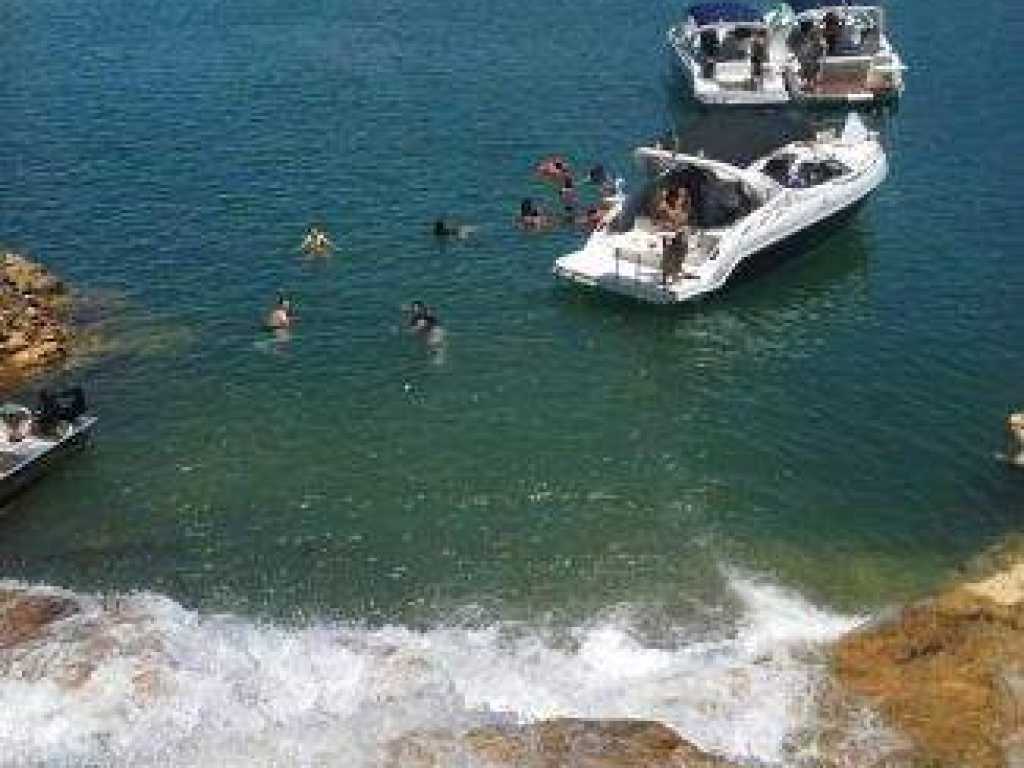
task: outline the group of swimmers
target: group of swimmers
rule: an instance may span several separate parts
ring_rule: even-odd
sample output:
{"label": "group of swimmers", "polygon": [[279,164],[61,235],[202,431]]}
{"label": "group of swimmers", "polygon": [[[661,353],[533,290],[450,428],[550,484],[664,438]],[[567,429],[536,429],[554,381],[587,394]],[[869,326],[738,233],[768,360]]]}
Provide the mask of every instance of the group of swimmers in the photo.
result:
{"label": "group of swimmers", "polygon": [[[600,201],[588,207],[582,214],[578,214],[579,200],[571,167],[562,157],[554,156],[541,161],[536,167],[536,174],[545,181],[559,185],[559,199],[564,215],[560,217],[541,211],[531,198],[523,198],[518,223],[522,229],[537,230],[550,229],[562,223],[593,229],[600,226],[610,206],[608,198],[618,192],[617,185],[601,164],[594,165],[587,173],[587,182],[599,189]],[[407,308],[409,329],[433,343],[441,337],[441,331],[436,311],[420,301],[415,301]],[[279,294],[276,303],[267,315],[264,324],[267,329],[279,332],[286,331],[294,324],[296,317],[292,304],[283,294]],[[309,228],[300,244],[299,251],[314,256],[326,256],[335,249],[334,242],[325,230],[315,225]],[[437,218],[432,225],[433,235],[439,239],[467,238],[477,227],[457,223],[447,218]],[[666,216],[678,216],[672,209],[668,208]]]}
{"label": "group of swimmers", "polygon": [[[432,347],[438,347],[443,341],[443,332],[436,309],[428,306],[422,301],[416,300],[403,309],[406,316],[406,325],[408,330],[420,337]],[[279,334],[284,334],[282,338],[287,338],[287,332],[295,322],[296,317],[292,302],[280,293],[275,304],[266,317],[265,328]]]}
{"label": "group of swimmers", "polygon": [[552,156],[541,161],[535,168],[536,175],[544,181],[557,185],[562,215],[558,216],[541,210],[530,197],[524,198],[521,203],[518,221],[520,227],[529,230],[541,230],[553,228],[561,223],[593,229],[600,225],[608,209],[607,198],[616,192],[616,185],[602,164],[597,164],[588,171],[587,182],[598,188],[601,198],[599,202],[589,206],[581,213],[579,209],[580,202],[572,170],[568,163],[561,156]]}

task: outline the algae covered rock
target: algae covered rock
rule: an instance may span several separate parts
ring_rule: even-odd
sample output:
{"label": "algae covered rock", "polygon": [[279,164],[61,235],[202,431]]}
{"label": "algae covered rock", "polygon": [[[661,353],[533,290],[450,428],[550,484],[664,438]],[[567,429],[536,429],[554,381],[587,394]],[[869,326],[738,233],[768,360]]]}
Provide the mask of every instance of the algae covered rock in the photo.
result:
{"label": "algae covered rock", "polygon": [[64,283],[42,266],[16,254],[7,253],[0,256],[0,383],[13,387],[34,371],[63,362],[69,355],[73,339],[69,317],[70,299]]}

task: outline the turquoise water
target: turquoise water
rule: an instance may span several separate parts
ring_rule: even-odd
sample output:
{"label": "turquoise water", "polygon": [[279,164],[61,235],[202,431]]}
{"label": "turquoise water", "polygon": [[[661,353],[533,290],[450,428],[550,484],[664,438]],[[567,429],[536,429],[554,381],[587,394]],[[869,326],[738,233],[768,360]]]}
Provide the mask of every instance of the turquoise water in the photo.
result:
{"label": "turquoise water", "polygon": [[[872,116],[890,152],[891,176],[850,222],[819,244],[698,305],[661,310],[555,286],[549,265],[581,240],[580,232],[520,233],[512,220],[524,195],[555,203],[530,172],[539,157],[562,152],[580,169],[599,160],[632,178],[633,146],[702,119],[673,77],[661,40],[673,16],[666,4],[349,2],[37,0],[0,8],[0,241],[38,256],[81,290],[111,349],[55,377],[84,383],[102,423],[92,447],[9,505],[0,519],[0,580],[0,588],[66,588],[80,611],[32,644],[0,652],[0,765],[379,765],[388,745],[414,731],[455,732],[479,723],[563,715],[660,718],[705,748],[774,765],[807,764],[825,644],[883,606],[930,589],[986,544],[1019,527],[1024,479],[996,463],[1006,413],[1021,406],[1024,273],[1017,88],[1024,65],[1011,53],[1024,31],[1018,13],[989,1],[962,12],[906,3],[890,10],[894,36],[911,69],[899,112]],[[401,330],[400,306],[418,297],[439,308],[447,343],[435,353]],[[268,339],[258,324],[280,290],[291,296],[301,317],[289,341]],[[323,221],[340,243],[337,255],[315,263],[295,251],[309,222]],[[438,245],[429,232],[439,214],[479,227],[469,239]]]}
{"label": "turquoise water", "polygon": [[[84,382],[102,422],[94,447],[13,503],[0,527],[0,573],[85,590],[155,589],[192,606],[260,616],[431,623],[476,610],[488,618],[587,617],[624,603],[684,614],[716,597],[722,565],[752,570],[842,610],[869,609],[928,587],[966,556],[1019,524],[1022,483],[994,461],[1006,412],[1021,404],[1024,266],[1020,258],[1019,58],[1005,55],[1023,29],[1003,4],[981,3],[972,19],[908,5],[892,9],[893,34],[910,65],[907,94],[897,113],[878,118],[891,154],[891,177],[851,222],[818,246],[699,305],[664,311],[556,287],[549,264],[582,238],[576,231],[527,236],[512,225],[521,196],[554,200],[530,175],[537,158],[560,151],[582,168],[598,160],[628,173],[632,146],[700,117],[673,79],[661,41],[670,14],[664,5],[617,3],[233,2],[131,3],[42,1],[4,8],[5,43],[0,52],[0,240],[40,257],[85,292],[112,303],[111,353],[62,376]],[[400,330],[399,306],[418,297],[438,307],[448,336],[443,355],[433,355]],[[257,325],[279,289],[296,302],[301,320],[287,343],[268,341]],[[309,221],[323,221],[339,239],[339,253],[320,264],[303,259],[294,248]],[[428,226],[441,213],[480,227],[470,239],[440,246]],[[969,40],[961,59],[935,49],[935,40]]]}

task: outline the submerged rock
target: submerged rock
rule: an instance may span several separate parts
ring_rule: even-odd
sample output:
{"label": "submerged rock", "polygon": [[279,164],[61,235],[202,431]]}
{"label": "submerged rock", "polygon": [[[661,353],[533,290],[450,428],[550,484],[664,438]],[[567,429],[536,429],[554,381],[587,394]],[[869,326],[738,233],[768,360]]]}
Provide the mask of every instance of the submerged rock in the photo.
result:
{"label": "submerged rock", "polygon": [[708,754],[686,741],[666,725],[655,721],[559,718],[516,726],[491,726],[474,729],[458,738],[446,733],[428,732],[407,736],[391,745],[386,764],[395,768],[439,768],[455,765],[485,766],[489,768],[662,768],[729,768],[735,764]]}
{"label": "submerged rock", "polygon": [[76,612],[77,604],[70,598],[54,595],[15,590],[0,589],[0,649],[11,648],[35,639],[43,634],[49,625]]}
{"label": "submerged rock", "polygon": [[913,741],[923,758],[939,765],[962,765],[983,768],[1023,764],[1024,758],[1024,553],[1008,555],[1003,551],[986,577],[952,586],[937,597],[907,606],[897,615],[848,635],[835,646],[835,670],[838,681],[849,691],[867,699],[894,726]]}

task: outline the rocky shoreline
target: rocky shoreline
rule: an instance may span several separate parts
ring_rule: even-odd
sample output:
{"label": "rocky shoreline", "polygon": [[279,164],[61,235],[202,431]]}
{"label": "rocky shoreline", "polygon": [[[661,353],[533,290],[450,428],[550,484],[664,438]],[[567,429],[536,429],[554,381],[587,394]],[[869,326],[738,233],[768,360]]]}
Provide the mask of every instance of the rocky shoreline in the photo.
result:
{"label": "rocky shoreline", "polygon": [[952,584],[935,596],[912,604],[841,639],[834,649],[834,672],[837,684],[846,692],[862,699],[912,744],[911,759],[894,762],[889,758],[882,765],[968,766],[982,768],[1024,765],[1024,543],[1012,540],[987,553],[967,569],[971,575]]}
{"label": "rocky shoreline", "polygon": [[[839,768],[934,768],[960,766],[983,768],[1024,765],[1024,540],[1010,540],[968,566],[965,575],[931,597],[890,612],[841,637],[829,650],[832,673],[817,702],[817,716],[794,764]],[[390,768],[441,768],[452,764],[494,768],[738,768],[748,761],[709,754],[664,723],[644,720],[553,718],[522,724],[513,722],[453,731],[413,731],[382,746],[380,765]],[[65,623],[87,611],[82,599],[63,590],[10,584],[0,584],[0,680],[15,673],[11,665],[28,650],[59,636]],[[68,692],[82,690],[119,643],[98,635],[92,662],[54,667],[45,676]],[[140,658],[129,690],[133,704],[144,708],[161,696],[165,685],[159,669]],[[121,609],[116,599],[106,609],[117,614]],[[865,730],[865,716],[876,725]]]}
{"label": "rocky shoreline", "polygon": [[64,283],[43,266],[15,253],[5,251],[0,258],[0,390],[8,390],[18,386],[34,374],[64,362],[70,355],[74,339],[71,321],[71,297]]}

